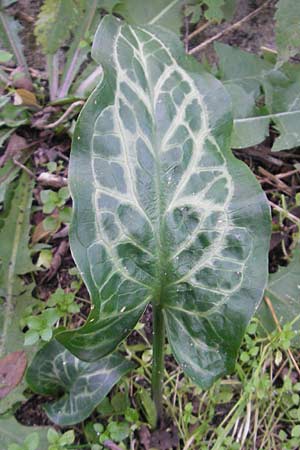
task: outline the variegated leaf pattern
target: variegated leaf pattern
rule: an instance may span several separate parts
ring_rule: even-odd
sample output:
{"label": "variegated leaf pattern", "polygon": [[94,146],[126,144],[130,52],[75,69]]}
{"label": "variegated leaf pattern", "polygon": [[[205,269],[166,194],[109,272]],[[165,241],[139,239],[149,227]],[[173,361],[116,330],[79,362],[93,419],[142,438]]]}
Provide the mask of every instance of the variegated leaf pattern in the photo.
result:
{"label": "variegated leaf pattern", "polygon": [[247,167],[233,157],[229,147],[232,128],[230,103],[225,91],[217,80],[201,71],[198,62],[185,54],[175,35],[158,27],[147,28],[131,27],[107,15],[99,25],[93,47],[93,57],[104,68],[104,77],[82,110],[74,135],[71,162],[70,181],[75,210],[71,230],[72,252],[92,297],[94,308],[85,326],[78,330],[60,333],[57,338],[81,359],[95,360],[112,351],[133,328],[149,302],[158,302],[163,308],[169,341],[175,356],[186,372],[201,386],[208,386],[218,376],[233,369],[236,353],[246,326],[261,298],[267,277],[267,256],[270,227],[269,211],[262,190]]}
{"label": "variegated leaf pattern", "polygon": [[58,392],[62,392],[63,396],[56,401],[45,406],[46,413],[53,422],[62,426],[66,426],[78,423],[87,418],[122,376],[135,366],[133,363],[125,359],[120,355],[116,354],[112,354],[104,358],[97,362],[91,363],[84,362],[78,359],[60,344],[55,340],[53,340],[44,346],[35,356],[30,366],[27,371],[26,380],[33,391],[41,394],[56,396]]}

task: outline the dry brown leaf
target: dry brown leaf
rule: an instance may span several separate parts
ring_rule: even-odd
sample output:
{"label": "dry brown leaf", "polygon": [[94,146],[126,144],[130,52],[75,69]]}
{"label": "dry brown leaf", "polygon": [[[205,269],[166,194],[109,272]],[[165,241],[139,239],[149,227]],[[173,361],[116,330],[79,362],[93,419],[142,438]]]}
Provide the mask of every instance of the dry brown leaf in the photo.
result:
{"label": "dry brown leaf", "polygon": [[26,149],[28,145],[26,139],[23,137],[15,133],[13,133],[10,137],[7,145],[6,150],[2,157],[0,159],[0,167],[1,167],[9,160],[14,158],[18,159],[18,157],[22,151]]}
{"label": "dry brown leaf", "polygon": [[26,360],[26,356],[24,351],[18,351],[9,354],[0,360],[0,399],[5,397],[21,382],[25,371],[27,362]]}
{"label": "dry brown leaf", "polygon": [[[42,240],[46,239],[55,233],[56,233],[60,226],[59,220],[57,223],[57,228],[54,230],[47,230],[44,228],[43,221],[40,221],[35,227],[32,236],[31,240],[33,245]],[[54,213],[49,217],[52,217],[56,219],[59,216],[55,213]]]}
{"label": "dry brown leaf", "polygon": [[31,92],[26,89],[16,89],[15,93],[14,94],[14,105],[18,105],[31,106],[36,108],[40,108],[40,106],[37,101],[35,94]]}
{"label": "dry brown leaf", "polygon": [[62,262],[62,258],[64,257],[67,252],[69,247],[69,243],[65,240],[64,239],[59,245],[52,260],[50,268],[45,278],[48,281],[52,279],[57,272]]}

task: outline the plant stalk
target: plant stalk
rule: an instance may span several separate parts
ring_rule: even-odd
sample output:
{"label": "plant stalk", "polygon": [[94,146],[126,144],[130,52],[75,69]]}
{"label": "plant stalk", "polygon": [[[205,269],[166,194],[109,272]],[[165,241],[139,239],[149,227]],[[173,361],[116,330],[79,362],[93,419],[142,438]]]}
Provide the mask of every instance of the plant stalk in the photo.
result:
{"label": "plant stalk", "polygon": [[153,351],[152,374],[152,394],[154,403],[156,408],[157,416],[157,425],[160,426],[163,416],[163,409],[162,400],[163,386],[164,364],[164,356],[165,334],[165,327],[163,314],[161,306],[153,304]]}

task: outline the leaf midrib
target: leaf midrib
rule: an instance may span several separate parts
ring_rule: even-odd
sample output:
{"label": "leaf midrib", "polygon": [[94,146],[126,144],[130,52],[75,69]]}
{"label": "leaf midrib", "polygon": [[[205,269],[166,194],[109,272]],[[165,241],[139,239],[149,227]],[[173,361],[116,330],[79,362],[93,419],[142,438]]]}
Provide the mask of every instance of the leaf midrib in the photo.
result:
{"label": "leaf midrib", "polygon": [[155,106],[153,100],[155,98],[148,72],[147,64],[144,58],[143,50],[140,44],[140,41],[135,32],[131,27],[131,31],[138,43],[141,58],[141,62],[149,91],[150,99],[151,115],[153,119],[154,135],[153,149],[155,154],[155,166],[156,168],[154,178],[158,201],[157,209],[158,215],[158,219],[155,224],[154,231],[154,237],[156,241],[158,263],[157,266],[157,285],[154,290],[152,302],[158,305],[162,306],[164,294],[165,278],[166,278],[167,270],[168,253],[166,250],[166,246],[163,246],[164,238],[163,218],[165,209],[165,205],[161,181],[162,177],[162,173],[160,157],[160,147],[157,138],[157,124],[155,118]]}

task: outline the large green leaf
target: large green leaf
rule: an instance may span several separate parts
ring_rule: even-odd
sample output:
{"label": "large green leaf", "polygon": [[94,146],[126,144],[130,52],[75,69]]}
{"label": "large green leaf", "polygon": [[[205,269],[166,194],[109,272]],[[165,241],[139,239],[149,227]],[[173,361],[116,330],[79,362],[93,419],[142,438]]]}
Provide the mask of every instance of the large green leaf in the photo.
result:
{"label": "large green leaf", "polygon": [[[291,322],[299,316],[300,316],[300,245],[294,251],[292,261],[285,267],[280,267],[276,273],[270,275],[268,285],[265,293],[270,299],[277,317],[281,325]],[[269,331],[276,329],[276,325],[269,309],[266,303],[262,302],[257,314],[265,329]],[[299,333],[300,325],[300,317],[294,324],[294,329],[298,335],[293,339],[292,343],[298,347],[300,346],[300,337]]]}
{"label": "large green leaf", "polygon": [[118,354],[113,354],[104,358],[97,362],[93,363],[87,363],[79,360],[54,339],[42,348],[35,356],[30,366],[27,371],[26,379],[30,387],[36,392],[48,395],[57,395],[58,392],[63,392],[63,396],[53,403],[45,405],[45,409],[50,419],[54,422],[62,426],[72,425],[78,423],[87,418],[122,376],[135,366]]}
{"label": "large green leaf", "polygon": [[16,444],[23,445],[26,437],[33,433],[37,433],[39,437],[39,443],[38,450],[48,450],[47,435],[47,428],[43,427],[31,427],[22,425],[13,417],[0,417],[0,446],[1,450],[6,450],[10,444]]}
{"label": "large green leaf", "polygon": [[93,56],[104,68],[103,80],[91,96],[82,111],[74,135],[70,172],[70,186],[74,202],[74,215],[70,235],[72,252],[93,300],[94,308],[85,326],[75,331],[67,331],[57,335],[57,339],[83,360],[96,360],[112,351],[133,328],[150,301],[161,305],[166,323],[168,338],[175,356],[186,372],[200,385],[207,386],[218,376],[233,369],[237,351],[247,323],[261,299],[267,276],[267,258],[270,230],[269,209],[262,191],[249,169],[232,155],[230,148],[232,121],[229,97],[219,82],[201,70],[198,62],[185,54],[176,36],[159,28],[136,28],[125,25],[113,17],[105,16],[98,29],[93,46]]}

